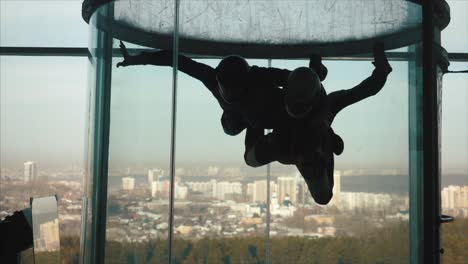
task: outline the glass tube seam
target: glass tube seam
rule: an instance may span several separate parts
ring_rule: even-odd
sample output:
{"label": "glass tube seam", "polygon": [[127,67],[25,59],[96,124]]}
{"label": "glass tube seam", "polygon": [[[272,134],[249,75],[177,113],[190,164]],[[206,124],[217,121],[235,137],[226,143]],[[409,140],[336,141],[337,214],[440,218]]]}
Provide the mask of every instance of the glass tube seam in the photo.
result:
{"label": "glass tube seam", "polygon": [[[265,263],[269,264],[270,262],[270,249],[271,245],[270,240],[270,229],[271,213],[270,209],[271,197],[270,189],[271,175],[271,163],[270,163],[268,164],[267,165],[267,197],[266,226],[266,232],[265,259]],[[272,67],[272,59],[268,59],[268,67]],[[271,132],[267,129],[267,133]]]}
{"label": "glass tube seam", "polygon": [[168,253],[168,264],[172,263],[173,248],[174,216],[174,207],[175,163],[175,158],[176,130],[176,124],[177,102],[177,94],[178,60],[178,53],[179,21],[179,0],[175,0],[174,5],[174,21],[173,44],[173,52],[172,56],[173,68],[172,76],[173,80],[172,94],[171,129],[171,143],[170,166],[170,189],[169,224],[169,235],[168,239],[169,244]]}

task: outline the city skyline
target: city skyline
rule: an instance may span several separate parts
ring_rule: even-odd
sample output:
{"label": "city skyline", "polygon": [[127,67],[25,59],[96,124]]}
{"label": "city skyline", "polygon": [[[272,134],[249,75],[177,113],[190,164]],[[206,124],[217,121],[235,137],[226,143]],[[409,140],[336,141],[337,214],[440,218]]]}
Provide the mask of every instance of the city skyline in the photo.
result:
{"label": "city skyline", "polygon": [[[335,190],[334,198],[328,206],[320,206],[314,203],[307,190],[304,196],[304,185],[296,173],[287,177],[281,176],[271,177],[271,201],[269,205],[271,216],[267,218],[265,197],[258,199],[253,197],[253,188],[248,189],[249,184],[258,184],[259,193],[266,194],[266,179],[239,177],[235,180],[218,179],[222,169],[215,166],[210,166],[205,169],[212,174],[201,177],[181,176],[176,177],[174,212],[174,233],[176,244],[186,240],[193,244],[206,239],[223,241],[249,239],[265,239],[266,222],[270,221],[270,241],[291,237],[296,241],[301,238],[309,241],[324,238],[340,241],[365,236],[370,233],[378,233],[389,228],[390,234],[395,234],[395,225],[402,227],[399,234],[387,241],[386,245],[400,246],[402,250],[406,249],[409,219],[409,193],[373,193],[376,188],[368,188],[358,191],[349,190],[342,172],[335,171]],[[106,245],[117,242],[132,246],[168,239],[169,226],[169,178],[164,170],[157,168],[148,168],[145,174],[134,176],[131,167],[123,170],[121,176],[109,178],[106,235]],[[81,209],[81,185],[53,177],[39,181],[35,190],[38,194],[54,185],[58,197],[60,232],[60,239],[69,240],[69,236],[80,237]],[[4,189],[1,193],[3,197],[0,204],[0,218],[25,205],[29,195],[25,191],[29,185],[22,177],[2,182]],[[442,212],[457,217],[458,221],[465,221],[468,217],[468,186],[452,186],[442,188]],[[294,182],[294,194],[285,191],[282,199],[279,188],[283,181],[285,190],[290,187],[288,183]],[[116,183],[113,178],[119,179]]]}

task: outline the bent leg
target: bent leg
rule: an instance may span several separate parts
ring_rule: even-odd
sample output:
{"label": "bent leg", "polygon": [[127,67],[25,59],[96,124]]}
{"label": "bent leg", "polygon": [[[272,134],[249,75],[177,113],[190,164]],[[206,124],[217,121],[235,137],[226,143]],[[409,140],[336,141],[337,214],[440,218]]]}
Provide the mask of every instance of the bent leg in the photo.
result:
{"label": "bent leg", "polygon": [[329,203],[332,198],[333,194],[333,187],[334,183],[333,174],[334,166],[333,153],[331,159],[327,162],[317,158],[316,159],[307,161],[302,163],[296,164],[297,169],[299,170],[304,179],[313,198],[318,204],[325,205]]}
{"label": "bent leg", "polygon": [[221,118],[221,122],[224,132],[228,135],[235,136],[241,133],[247,126],[246,122],[245,121],[240,114],[233,112],[224,111]]}
{"label": "bent leg", "polygon": [[245,150],[244,157],[245,161],[249,166],[254,167],[259,167],[267,164],[275,160],[273,147],[271,141],[272,134],[264,135],[264,129],[256,128],[247,128],[246,132],[245,143]]}

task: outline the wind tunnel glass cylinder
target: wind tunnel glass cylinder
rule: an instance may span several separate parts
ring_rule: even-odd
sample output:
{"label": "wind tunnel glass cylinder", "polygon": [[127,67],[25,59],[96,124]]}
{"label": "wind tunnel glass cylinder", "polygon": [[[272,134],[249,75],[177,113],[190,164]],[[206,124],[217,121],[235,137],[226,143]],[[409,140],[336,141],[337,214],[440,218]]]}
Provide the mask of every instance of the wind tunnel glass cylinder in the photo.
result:
{"label": "wind tunnel glass cylinder", "polygon": [[[406,49],[409,44],[417,42],[421,18],[417,4],[407,1],[335,1],[335,5],[325,1],[180,1],[178,45],[177,54],[184,54],[186,58],[215,69],[224,56],[235,54],[244,56],[249,64],[267,68],[269,58],[273,67],[292,70],[300,66],[308,66],[310,53],[322,54],[330,75],[323,83],[328,93],[353,87],[369,76],[374,68],[368,56],[376,39],[384,41],[387,49],[402,48],[400,53],[392,53],[390,62],[393,68],[385,86],[378,94],[342,111],[332,126],[345,142],[345,153],[335,158],[335,196],[329,206],[320,206],[315,203],[295,166],[273,163],[268,171],[266,165],[255,169],[247,166],[244,159],[245,131],[233,137],[226,135],[222,122],[223,111],[216,82],[208,85],[179,66],[177,80],[169,64],[154,66],[150,60],[118,68],[116,64],[124,60],[119,51],[119,43],[122,39],[130,55],[174,49],[174,1],[122,0],[101,7],[93,15],[91,21],[92,42],[90,46],[90,109],[88,135],[88,170],[86,175],[85,222],[83,245],[85,258],[104,259],[108,262],[247,262],[306,262],[312,258],[324,262],[362,262],[370,258],[377,262],[407,262],[409,258],[408,220],[409,194],[409,128],[408,111],[413,101],[409,100],[408,90],[421,88],[409,81],[412,77]],[[366,53],[364,61],[346,61],[339,56]],[[174,198],[172,249],[168,247],[171,227],[170,198]],[[177,108],[173,110],[173,89],[177,89]],[[176,130],[172,136],[172,116],[176,114]],[[171,155],[175,155],[174,171],[171,175]],[[284,249],[301,251],[296,254],[284,254]],[[353,23],[349,25],[341,22],[341,17]],[[319,250],[325,243],[328,251]],[[175,138],[175,150],[170,148]],[[318,23],[322,27],[308,27]],[[175,187],[171,193],[171,179]]]}

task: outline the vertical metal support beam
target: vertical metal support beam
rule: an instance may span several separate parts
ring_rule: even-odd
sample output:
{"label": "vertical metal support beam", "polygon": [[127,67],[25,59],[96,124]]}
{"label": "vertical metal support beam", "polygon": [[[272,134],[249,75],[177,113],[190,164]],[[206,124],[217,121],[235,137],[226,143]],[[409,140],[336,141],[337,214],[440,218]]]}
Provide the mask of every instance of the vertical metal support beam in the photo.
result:
{"label": "vertical metal support beam", "polygon": [[426,0],[422,6],[423,27],[422,36],[422,45],[416,45],[410,48],[409,69],[409,139],[410,183],[410,262],[416,264],[435,264],[440,263],[440,217],[441,213],[440,202],[441,191],[440,186],[440,130],[442,73],[448,66],[448,55],[440,45],[441,41],[441,30],[448,25],[450,18],[448,4],[443,0]]}
{"label": "vertical metal support beam", "polygon": [[436,218],[438,216],[437,207],[438,200],[436,191],[439,184],[438,143],[438,125],[437,106],[436,102],[437,96],[437,87],[434,81],[435,72],[434,65],[433,48],[434,36],[434,23],[433,19],[434,13],[434,0],[427,0],[423,6],[423,107],[423,144],[424,148],[423,155],[423,170],[424,174],[423,189],[423,263],[429,264],[441,262],[437,253],[439,246],[439,232],[438,227],[434,226],[436,222]]}
{"label": "vertical metal support beam", "polygon": [[422,45],[418,44],[409,47],[408,78],[409,84],[408,98],[409,116],[408,120],[409,136],[409,202],[410,220],[409,224],[410,232],[410,263],[416,264],[423,262],[423,184],[424,180],[423,165],[423,111],[422,92],[423,88],[422,83]]}
{"label": "vertical metal support beam", "polygon": [[175,162],[176,140],[176,122],[177,100],[178,59],[179,39],[179,7],[180,5],[179,0],[174,0],[174,21],[173,44],[173,78],[171,123],[171,145],[170,168],[170,194],[169,217],[169,245],[168,264],[172,263],[173,256],[173,252],[174,212],[174,200],[175,178]]}
{"label": "vertical metal support beam", "polygon": [[434,13],[434,0],[427,0],[423,6],[423,89],[422,93],[423,97],[423,144],[424,148],[423,155],[423,170],[424,174],[423,189],[423,263],[427,264],[440,263],[439,251],[440,243],[439,225],[438,220],[440,213],[440,176],[439,153],[439,126],[438,103],[438,85],[436,79],[436,68],[434,54],[434,43],[440,43],[440,38],[435,34]]}
{"label": "vertical metal support beam", "polygon": [[[270,239],[270,230],[271,212],[270,212],[271,194],[271,163],[267,164],[267,199],[266,226],[266,233],[265,254],[265,263],[269,264],[270,262],[271,264],[270,257],[270,250],[271,246]],[[272,67],[272,60],[268,58],[268,67]]]}
{"label": "vertical metal support beam", "polygon": [[441,30],[447,26],[450,20],[449,9],[447,3],[443,0],[426,0],[423,5],[423,40],[422,44],[423,52],[423,88],[422,92],[423,112],[423,158],[422,162],[424,175],[423,186],[423,263],[427,264],[440,263],[440,231],[441,199],[440,176],[441,172],[440,157],[440,148],[441,100],[442,78],[443,72],[448,66],[448,57],[445,51],[441,46]]}

